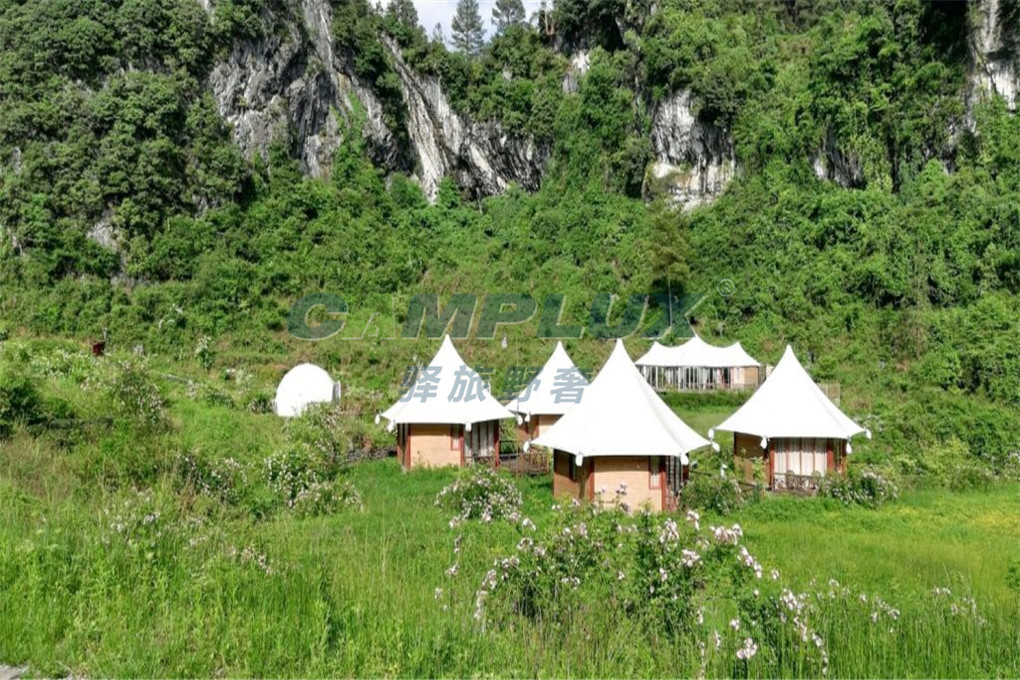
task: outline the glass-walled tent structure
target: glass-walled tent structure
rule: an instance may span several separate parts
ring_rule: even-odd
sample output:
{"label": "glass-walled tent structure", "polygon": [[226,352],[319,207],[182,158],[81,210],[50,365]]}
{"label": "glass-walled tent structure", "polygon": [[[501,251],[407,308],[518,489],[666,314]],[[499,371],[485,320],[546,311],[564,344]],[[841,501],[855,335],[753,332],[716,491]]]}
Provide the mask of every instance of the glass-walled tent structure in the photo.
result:
{"label": "glass-walled tent structure", "polygon": [[730,390],[757,389],[761,374],[761,364],[747,353],[739,342],[723,347],[711,345],[695,335],[684,344],[674,347],[665,346],[655,341],[649,351],[635,362],[645,379],[656,389],[662,391],[672,390],[685,391]]}

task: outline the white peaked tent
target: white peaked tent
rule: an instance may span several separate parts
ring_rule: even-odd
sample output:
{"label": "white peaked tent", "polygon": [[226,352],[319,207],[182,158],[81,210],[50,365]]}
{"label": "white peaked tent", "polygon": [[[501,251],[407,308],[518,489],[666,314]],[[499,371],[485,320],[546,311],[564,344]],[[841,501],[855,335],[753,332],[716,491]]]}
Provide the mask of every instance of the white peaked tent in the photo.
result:
{"label": "white peaked tent", "polygon": [[851,453],[850,438],[863,432],[869,439],[871,434],[843,413],[822,391],[799,362],[789,345],[782,358],[762,385],[743,406],[709,433],[714,439],[714,430],[735,432],[734,452],[736,456],[741,446],[746,451],[760,451],[768,464],[770,484],[777,487],[788,486],[787,475],[794,475],[789,479],[800,479],[841,467],[845,455]]}
{"label": "white peaked tent", "polygon": [[[557,342],[555,349],[541,370],[526,388],[516,397],[507,404],[507,409],[527,419],[532,415],[554,415],[561,416],[576,406],[575,402],[557,398],[557,393],[553,391],[557,386],[559,377],[561,385],[563,372],[576,371],[580,379],[577,384],[587,389],[588,383],[579,372],[564,348],[561,342]],[[580,401],[584,398],[582,393]]]}
{"label": "white peaked tent", "polygon": [[668,347],[663,345],[656,340],[645,354],[634,362],[639,368],[643,366],[661,366],[674,365],[667,360],[672,350],[678,350],[682,347]]}
{"label": "white peaked tent", "polygon": [[299,417],[308,405],[316,403],[329,403],[339,399],[339,386],[324,369],[309,363],[303,363],[289,370],[279,384],[276,393],[274,404],[276,414],[283,417]]}
{"label": "white peaked tent", "polygon": [[480,380],[478,374],[468,367],[457,351],[449,337],[445,336],[440,348],[427,366],[438,379],[434,395],[423,400],[413,394],[421,392],[421,386],[428,376],[425,370],[419,372],[415,385],[408,389],[415,391],[409,399],[406,392],[399,401],[380,415],[392,425],[407,423],[434,424],[461,424],[467,427],[476,422],[513,418],[512,414],[491,395],[486,384],[481,391],[481,398],[465,399],[456,399],[455,386],[458,380],[469,381]]}
{"label": "white peaked tent", "polygon": [[533,443],[553,449],[553,490],[555,495],[569,495],[596,501],[602,492],[612,495],[617,489],[626,491],[624,501],[633,507],[645,504],[655,511],[670,507],[670,489],[676,490],[681,481],[689,452],[711,444],[677,416],[658,396],[631,361],[622,343],[619,339],[608,360],[584,393],[583,400],[559,419],[548,431],[540,433]]}
{"label": "white peaked tent", "polygon": [[824,393],[812,379],[797,359],[791,347],[787,346],[782,358],[756,393],[752,395],[744,405],[715,429],[725,431],[746,433],[767,439],[779,437],[848,439],[866,431],[843,413]]}
{"label": "white peaked tent", "polygon": [[416,381],[399,400],[379,416],[389,421],[388,430],[397,429],[398,454],[404,467],[462,465],[475,460],[487,460],[498,466],[499,420],[513,418],[513,414],[493,397],[476,372],[468,367],[447,335],[433,359],[419,371]]}
{"label": "white peaked tent", "polygon": [[702,437],[679,418],[662,400],[647,383],[631,361],[621,340],[617,340],[616,346],[603,368],[585,391],[583,401],[563,416],[549,431],[535,440],[536,444],[573,454],[579,459],[594,456],[660,456],[679,457],[686,465],[688,452],[710,445],[709,441]]}
{"label": "white peaked tent", "polygon": [[668,347],[655,342],[650,350],[635,362],[649,382],[659,388],[670,387],[681,389],[743,388],[756,386],[761,364],[747,353],[739,342],[723,347],[711,345],[695,334],[687,342],[675,347]]}

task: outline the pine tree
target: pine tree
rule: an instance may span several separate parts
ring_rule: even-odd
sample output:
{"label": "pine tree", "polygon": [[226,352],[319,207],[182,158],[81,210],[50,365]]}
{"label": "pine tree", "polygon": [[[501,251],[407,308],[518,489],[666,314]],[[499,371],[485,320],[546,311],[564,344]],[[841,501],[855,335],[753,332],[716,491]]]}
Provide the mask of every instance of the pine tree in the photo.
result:
{"label": "pine tree", "polygon": [[413,0],[391,0],[386,11],[388,16],[393,18],[403,25],[409,28],[417,28],[419,19]]}
{"label": "pine tree", "polygon": [[496,0],[495,4],[492,11],[492,22],[495,27],[497,35],[505,32],[509,27],[522,24],[526,18],[524,5],[522,0]]}
{"label": "pine tree", "polygon": [[456,10],[451,23],[453,45],[459,50],[469,55],[477,55],[484,43],[484,26],[479,10],[478,0],[458,0]]}
{"label": "pine tree", "polygon": [[431,37],[432,41],[441,44],[445,44],[446,40],[444,30],[441,22],[438,22],[434,25]]}

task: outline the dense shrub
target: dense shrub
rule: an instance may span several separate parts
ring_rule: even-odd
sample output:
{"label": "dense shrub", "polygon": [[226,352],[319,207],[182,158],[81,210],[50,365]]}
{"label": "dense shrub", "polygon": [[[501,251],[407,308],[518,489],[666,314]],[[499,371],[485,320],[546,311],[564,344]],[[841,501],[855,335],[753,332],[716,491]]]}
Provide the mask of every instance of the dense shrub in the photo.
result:
{"label": "dense shrub", "polygon": [[846,474],[833,474],[825,476],[820,480],[818,491],[819,496],[837,499],[848,505],[855,504],[871,508],[877,508],[897,498],[899,493],[897,485],[890,479],[877,470],[869,468],[861,469],[851,466]]}
{"label": "dense shrub", "polygon": [[332,477],[347,468],[353,447],[352,442],[347,430],[353,419],[344,416],[338,403],[309,405],[300,417],[289,419],[285,426],[285,434],[289,442],[296,446],[306,447],[315,457],[315,467],[325,475]]}
{"label": "dense shrub", "polygon": [[739,525],[702,527],[697,513],[689,511],[686,522],[646,513],[631,516],[624,508],[625,491],[619,490],[613,500],[597,504],[575,504],[559,510],[548,527],[540,531],[525,529],[515,552],[496,559],[475,594],[475,618],[481,622],[514,628],[517,617],[562,624],[565,630],[575,621],[603,621],[643,628],[650,634],[700,639],[702,669],[717,664],[743,673],[773,675],[780,655],[797,654],[805,674],[817,675],[827,672],[828,654],[825,642],[812,627],[815,611],[807,596],[784,587],[776,570],[767,571],[742,543],[743,532]]}
{"label": "dense shrub", "polygon": [[361,508],[360,494],[354,486],[341,477],[345,468],[346,457],[339,460],[324,454],[313,445],[303,442],[295,442],[265,459],[266,479],[275,497],[287,508],[299,516],[312,516],[334,512],[347,508]]}
{"label": "dense shrub", "polygon": [[9,437],[16,425],[21,424],[32,424],[41,420],[43,416],[41,399],[31,379],[23,373],[8,365],[0,364],[0,439]]}
{"label": "dense shrub", "polygon": [[718,456],[707,456],[696,468],[692,468],[688,481],[680,491],[680,502],[686,507],[713,511],[725,515],[745,505],[759,501],[764,496],[765,486],[762,478],[760,463],[756,462],[756,475],[752,484],[742,483],[732,472],[728,463]]}
{"label": "dense shrub", "polygon": [[219,499],[227,503],[240,503],[248,492],[249,476],[247,467],[235,458],[229,457],[218,460],[210,460],[199,452],[194,451],[181,456],[177,464],[177,472],[181,481],[196,491]]}
{"label": "dense shrub", "polygon": [[106,388],[107,396],[114,408],[114,413],[141,430],[152,432],[164,430],[170,426],[170,420],[167,401],[160,386],[143,363],[137,360],[125,360],[117,364]]}
{"label": "dense shrub", "polygon": [[495,520],[505,520],[514,523],[520,520],[520,512],[522,501],[521,493],[509,476],[497,472],[489,467],[479,465],[470,467],[459,472],[455,481],[442,489],[435,499],[435,506],[453,510],[455,514],[450,523],[452,527],[466,520],[477,519],[485,523]]}

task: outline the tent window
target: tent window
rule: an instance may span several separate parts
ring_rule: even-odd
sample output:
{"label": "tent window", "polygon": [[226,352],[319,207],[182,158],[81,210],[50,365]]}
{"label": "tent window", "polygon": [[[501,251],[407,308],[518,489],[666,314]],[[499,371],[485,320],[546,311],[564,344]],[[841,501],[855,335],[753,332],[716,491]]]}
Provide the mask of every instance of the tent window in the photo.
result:
{"label": "tent window", "polygon": [[649,457],[648,461],[649,467],[649,490],[656,490],[661,489],[660,478],[660,472],[662,468],[662,458],[658,457]]}

